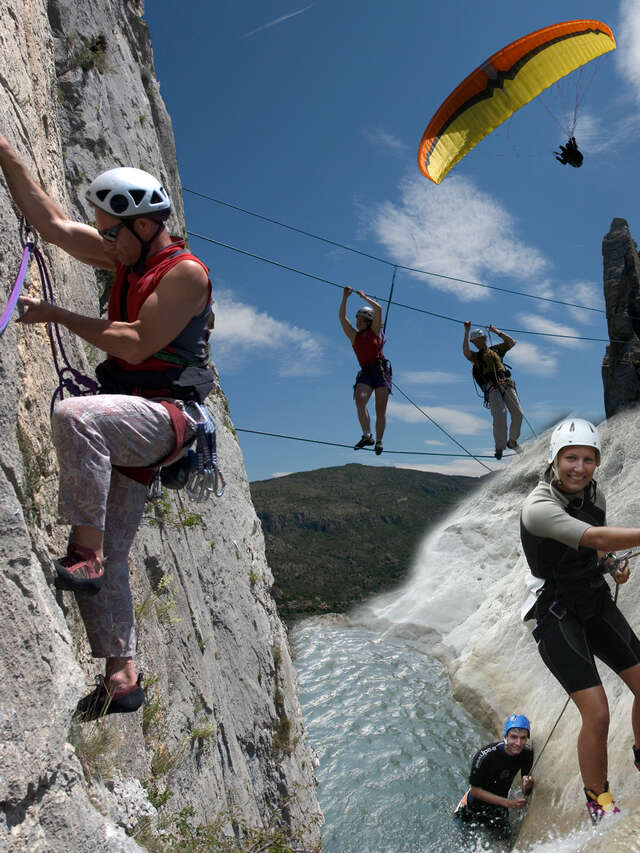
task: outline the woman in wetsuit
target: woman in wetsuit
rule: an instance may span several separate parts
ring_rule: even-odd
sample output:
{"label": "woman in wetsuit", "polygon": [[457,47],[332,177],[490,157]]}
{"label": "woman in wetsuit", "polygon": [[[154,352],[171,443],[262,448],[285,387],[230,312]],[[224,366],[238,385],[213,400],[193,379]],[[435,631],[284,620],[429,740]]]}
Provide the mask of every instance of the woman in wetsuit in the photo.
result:
{"label": "woman in wetsuit", "polygon": [[521,514],[521,536],[524,552],[533,576],[539,580],[535,603],[524,618],[536,618],[537,626],[533,633],[544,663],[568,693],[581,714],[582,724],[578,739],[578,758],[590,817],[595,824],[606,814],[619,811],[611,796],[607,779],[607,740],[609,721],[608,703],[594,660],[594,655],[614,670],[635,695],[631,718],[634,737],[634,762],[640,771],[640,642],[613,600],[603,573],[609,572],[616,584],[625,583],[630,575],[627,564],[616,560],[609,552],[640,545],[640,528],[606,527],[605,500],[593,477],[600,460],[600,438],[596,427],[590,422],[575,418],[561,422],[552,433],[548,466],[543,479],[527,497]]}
{"label": "woman in wetsuit", "polygon": [[[386,410],[392,382],[391,364],[385,359],[383,351],[384,335],[382,329],[382,308],[378,303],[366,296],[362,289],[355,292],[368,304],[359,309],[356,314],[356,329],[346,319],[346,306],[348,298],[354,289],[345,286],[339,312],[339,319],[344,332],[351,342],[360,366],[354,385],[354,397],[358,417],[362,430],[362,437],[354,446],[355,451],[367,446],[375,445],[375,454],[380,455],[383,450],[382,440],[386,424]],[[376,437],[375,443],[371,433],[370,418],[367,407],[369,399],[374,391],[376,408]]]}

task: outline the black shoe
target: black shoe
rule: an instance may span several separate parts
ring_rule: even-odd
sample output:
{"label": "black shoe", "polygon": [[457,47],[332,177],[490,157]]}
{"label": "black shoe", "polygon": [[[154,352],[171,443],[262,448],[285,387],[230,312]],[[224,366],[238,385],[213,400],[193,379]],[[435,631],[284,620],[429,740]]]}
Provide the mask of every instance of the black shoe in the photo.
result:
{"label": "black shoe", "polygon": [[507,447],[512,450],[514,451],[518,454],[522,454],[523,452],[523,448],[519,445],[517,441],[513,440],[512,442],[511,440],[507,442]]}
{"label": "black shoe", "polygon": [[494,455],[497,460],[501,459],[503,455],[503,449],[500,449],[496,448],[495,451]]}
{"label": "black shoe", "polygon": [[376,441],[375,444],[375,454],[380,456],[383,451],[383,446],[381,441]]}
{"label": "black shoe", "polygon": [[374,445],[375,442],[371,434],[367,435],[363,434],[361,439],[354,445],[354,450],[358,450],[365,447]]}
{"label": "black shoe", "polygon": [[135,687],[123,693],[110,696],[106,684],[104,677],[100,675],[96,676],[96,687],[93,691],[78,702],[74,717],[81,722],[87,722],[98,719],[108,714],[119,713],[128,713],[137,711],[146,701],[146,695],[142,685],[143,676],[140,672]]}

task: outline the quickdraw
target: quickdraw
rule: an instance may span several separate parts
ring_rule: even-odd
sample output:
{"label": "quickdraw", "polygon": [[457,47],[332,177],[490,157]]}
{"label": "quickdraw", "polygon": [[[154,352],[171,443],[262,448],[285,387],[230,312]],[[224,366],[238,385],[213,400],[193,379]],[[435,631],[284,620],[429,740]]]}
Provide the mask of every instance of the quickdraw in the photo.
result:
{"label": "quickdraw", "polygon": [[215,423],[206,409],[198,403],[191,402],[186,405],[187,411],[191,416],[196,415],[196,450],[190,452],[195,458],[195,464],[189,476],[186,487],[187,493],[191,500],[198,502],[206,501],[211,493],[219,497],[223,495],[226,483],[218,465],[216,445],[216,427]]}

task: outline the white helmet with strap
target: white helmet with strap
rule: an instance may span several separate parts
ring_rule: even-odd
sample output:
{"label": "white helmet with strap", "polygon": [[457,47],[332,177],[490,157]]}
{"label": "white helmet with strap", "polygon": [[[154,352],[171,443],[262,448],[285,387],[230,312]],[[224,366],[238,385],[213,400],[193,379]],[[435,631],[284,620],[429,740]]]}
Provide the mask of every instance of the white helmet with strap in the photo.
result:
{"label": "white helmet with strap", "polygon": [[165,189],[155,177],[145,171],[130,167],[119,167],[106,171],[95,178],[87,190],[85,196],[96,207],[120,219],[128,219],[139,216],[148,216],[159,221],[164,221],[170,216],[171,202]]}
{"label": "white helmet with strap", "polygon": [[555,428],[551,436],[548,462],[554,464],[560,451],[564,448],[571,445],[592,447],[596,452],[596,464],[600,466],[601,452],[601,441],[597,428],[589,421],[578,418],[570,418],[559,423]]}

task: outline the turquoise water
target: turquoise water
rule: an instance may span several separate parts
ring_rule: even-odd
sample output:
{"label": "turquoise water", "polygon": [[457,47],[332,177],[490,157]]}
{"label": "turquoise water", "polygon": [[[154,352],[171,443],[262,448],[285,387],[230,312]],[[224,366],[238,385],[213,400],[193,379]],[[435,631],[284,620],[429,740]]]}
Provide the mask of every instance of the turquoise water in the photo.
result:
{"label": "turquoise water", "polygon": [[319,801],[325,817],[323,837],[324,853],[451,853],[459,850],[498,849],[483,837],[471,843],[450,816],[466,788],[471,759],[478,748],[494,739],[451,698],[449,681],[443,666],[410,641],[381,636],[365,628],[311,619],[294,626],[290,637],[299,679],[301,704],[310,743],[318,754]]}

